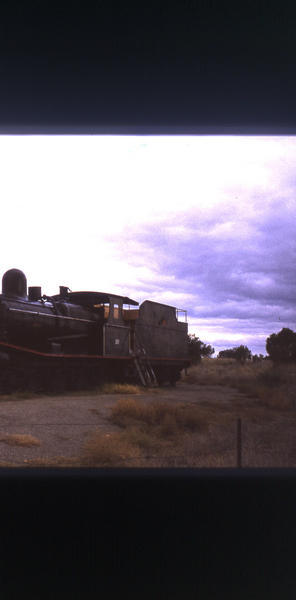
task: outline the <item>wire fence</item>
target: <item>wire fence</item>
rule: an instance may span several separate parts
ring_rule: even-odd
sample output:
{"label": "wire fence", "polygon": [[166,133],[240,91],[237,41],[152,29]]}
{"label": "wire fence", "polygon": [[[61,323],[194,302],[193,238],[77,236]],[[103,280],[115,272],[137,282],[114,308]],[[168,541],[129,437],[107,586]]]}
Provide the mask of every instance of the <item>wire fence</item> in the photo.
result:
{"label": "wire fence", "polygon": [[[93,446],[85,450],[85,446],[81,449],[77,448],[79,455],[75,456],[82,459],[88,454],[94,466],[108,466],[127,465],[141,467],[149,466],[148,462],[154,462],[154,466],[159,467],[200,468],[205,467],[209,468],[222,467],[242,469],[251,466],[269,467],[278,466],[296,466],[296,453],[293,453],[287,441],[274,444],[272,433],[268,432],[268,437],[262,439],[261,429],[249,429],[249,419],[236,418],[229,423],[220,439],[216,439],[215,430],[211,434],[208,444],[204,437],[201,445],[188,435],[187,444],[181,449],[181,453],[174,452],[174,448],[165,446],[156,449],[157,454],[148,450],[145,454],[145,448],[138,444],[136,439],[131,441],[119,438],[121,432],[111,430],[107,431],[105,426],[94,426],[94,422],[76,423],[54,422],[50,423],[30,422],[16,424],[18,432],[7,432],[7,425],[13,426],[13,423],[6,424],[4,436],[0,431],[0,442],[7,442],[6,438],[26,434],[19,431],[23,427],[31,427],[56,428],[58,437],[62,428],[74,427],[89,427],[88,432],[81,431],[83,437],[86,433],[91,436],[102,433],[102,438],[98,437],[98,455],[96,449],[96,439],[94,439]],[[70,438],[73,440],[69,431],[64,431],[66,443]],[[86,441],[86,446],[92,441],[90,436]],[[112,438],[113,434],[118,435],[119,437]],[[58,450],[62,456],[63,449]],[[110,446],[108,442],[108,436],[110,436]],[[30,434],[37,435],[32,430]],[[92,447],[95,452],[92,457]],[[54,430],[49,433],[55,435]],[[127,441],[128,448],[124,447]]]}
{"label": "wire fence", "polygon": [[[23,426],[28,427],[75,427],[89,427],[93,428],[94,423],[66,423],[64,422],[54,423],[26,422],[24,423],[18,423],[17,426],[18,428]],[[126,461],[130,461],[142,459],[148,460],[165,459],[184,460],[184,458],[189,459],[196,459],[198,455],[194,454],[186,453],[186,455],[172,455],[170,454],[166,456],[154,455],[135,455],[132,457],[124,457]],[[237,468],[242,468],[242,421],[239,417],[236,422],[236,464]],[[95,432],[99,429],[105,429],[97,424]],[[9,425],[9,422],[4,425]],[[0,427],[1,430],[1,424]]]}

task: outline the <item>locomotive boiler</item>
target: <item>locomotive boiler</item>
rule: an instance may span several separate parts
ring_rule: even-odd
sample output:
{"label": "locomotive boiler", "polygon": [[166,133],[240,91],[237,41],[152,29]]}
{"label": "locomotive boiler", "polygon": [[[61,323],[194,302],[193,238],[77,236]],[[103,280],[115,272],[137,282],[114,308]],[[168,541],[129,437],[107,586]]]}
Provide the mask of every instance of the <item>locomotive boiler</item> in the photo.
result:
{"label": "locomotive boiler", "polygon": [[0,392],[15,389],[44,389],[85,388],[96,385],[104,381],[136,381],[143,385],[161,384],[167,382],[174,384],[180,377],[181,371],[190,364],[187,351],[187,323],[178,319],[181,311],[174,307],[148,300],[141,304],[125,296],[100,292],[71,291],[65,286],[60,286],[59,294],[51,296],[43,295],[40,287],[27,287],[27,281],[23,271],[12,269],[5,273],[2,279],[2,293],[0,297]]}

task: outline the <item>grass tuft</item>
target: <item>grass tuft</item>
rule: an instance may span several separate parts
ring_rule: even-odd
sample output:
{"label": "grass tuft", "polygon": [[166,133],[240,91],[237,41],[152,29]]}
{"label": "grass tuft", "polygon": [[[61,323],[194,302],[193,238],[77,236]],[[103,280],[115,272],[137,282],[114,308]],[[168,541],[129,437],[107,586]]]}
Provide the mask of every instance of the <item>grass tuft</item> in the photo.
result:
{"label": "grass tuft", "polygon": [[153,402],[149,403],[139,399],[131,398],[121,398],[111,410],[110,421],[119,427],[122,431],[106,434],[99,431],[92,435],[87,441],[83,450],[82,461],[85,466],[101,466],[105,467],[124,466],[146,466],[147,464],[155,466],[163,466],[177,450],[182,455],[181,448],[183,441],[189,433],[197,435],[208,430],[208,425],[205,419],[200,416],[198,407],[184,404],[186,403],[171,404],[164,402]]}
{"label": "grass tuft", "polygon": [[28,434],[6,434],[1,436],[0,437],[0,441],[12,446],[19,446],[28,447],[39,446],[41,445],[41,441],[39,439]]}
{"label": "grass tuft", "polygon": [[99,391],[104,394],[140,394],[142,390],[141,390],[140,386],[130,384],[116,383],[107,383],[102,386],[101,387]]}
{"label": "grass tuft", "polygon": [[124,428],[141,423],[143,427],[161,428],[161,431],[167,431],[170,429],[174,429],[175,434],[184,434],[187,430],[194,431],[201,431],[205,429],[205,421],[201,418],[199,408],[185,403],[172,404],[163,401],[146,403],[137,399],[121,399],[112,407],[111,414],[111,419],[114,424]]}
{"label": "grass tuft", "polygon": [[83,448],[82,463],[86,466],[115,467],[121,466],[125,464],[126,460],[135,456],[135,446],[130,442],[118,433],[103,434],[102,432],[96,432],[88,439]]}

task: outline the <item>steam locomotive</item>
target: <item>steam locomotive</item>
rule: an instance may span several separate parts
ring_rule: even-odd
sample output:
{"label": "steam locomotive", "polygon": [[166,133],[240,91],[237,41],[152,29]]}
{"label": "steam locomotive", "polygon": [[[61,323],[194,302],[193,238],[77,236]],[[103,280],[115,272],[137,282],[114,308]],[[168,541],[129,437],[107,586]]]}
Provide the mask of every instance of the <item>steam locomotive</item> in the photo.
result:
{"label": "steam locomotive", "polygon": [[[128,297],[108,293],[81,291],[74,292],[61,285],[58,294],[51,296],[42,295],[41,287],[27,287],[27,281],[23,271],[12,269],[3,274],[0,298],[0,393],[17,389],[57,390],[92,387],[104,381],[137,382],[145,386],[167,383],[174,385],[179,378],[182,370],[190,364],[187,351],[187,321],[186,312],[167,305],[147,300],[141,304]],[[180,313],[185,313],[181,321]]]}

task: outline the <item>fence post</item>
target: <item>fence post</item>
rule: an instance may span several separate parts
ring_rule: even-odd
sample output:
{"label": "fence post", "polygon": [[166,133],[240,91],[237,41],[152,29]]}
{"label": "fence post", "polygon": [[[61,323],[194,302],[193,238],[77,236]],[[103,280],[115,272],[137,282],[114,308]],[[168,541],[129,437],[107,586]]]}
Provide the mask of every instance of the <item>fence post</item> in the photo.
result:
{"label": "fence post", "polygon": [[237,421],[237,468],[241,468],[242,466],[242,433],[241,422],[241,418],[238,418]]}

